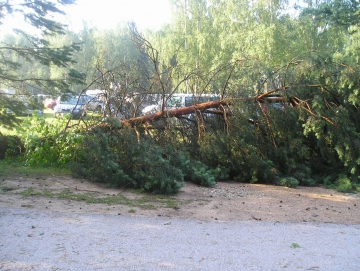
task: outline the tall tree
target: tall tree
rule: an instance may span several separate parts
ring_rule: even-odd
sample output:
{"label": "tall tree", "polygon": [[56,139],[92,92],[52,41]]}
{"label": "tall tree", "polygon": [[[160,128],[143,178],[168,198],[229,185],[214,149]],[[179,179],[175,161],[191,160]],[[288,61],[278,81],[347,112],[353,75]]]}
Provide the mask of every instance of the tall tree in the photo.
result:
{"label": "tall tree", "polygon": [[[9,42],[9,39],[3,39],[0,43],[0,84],[2,89],[9,89],[16,90],[16,94],[22,94],[28,96],[33,93],[42,93],[55,95],[64,92],[68,91],[71,84],[79,84],[83,82],[83,75],[75,70],[69,68],[69,64],[74,63],[73,57],[73,53],[80,49],[79,44],[75,43],[60,45],[50,43],[49,38],[57,35],[61,35],[65,34],[65,25],[53,19],[54,15],[58,14],[62,15],[65,14],[59,7],[72,4],[76,1],[74,0],[24,0],[20,1],[0,1],[0,25],[9,17],[14,16],[23,17],[24,21],[35,30],[34,34],[30,34],[23,30],[19,29],[13,29],[16,36],[15,43]],[[6,109],[10,109],[16,115],[21,113],[19,105],[21,101],[10,98],[4,94],[0,94],[2,96],[0,100],[0,122],[2,126],[9,127],[14,127],[18,122],[16,117],[6,114]],[[37,69],[30,70],[26,73],[22,73],[22,68],[29,64],[47,68],[60,67],[67,68],[66,73],[54,78],[50,78],[48,73],[39,73]]]}

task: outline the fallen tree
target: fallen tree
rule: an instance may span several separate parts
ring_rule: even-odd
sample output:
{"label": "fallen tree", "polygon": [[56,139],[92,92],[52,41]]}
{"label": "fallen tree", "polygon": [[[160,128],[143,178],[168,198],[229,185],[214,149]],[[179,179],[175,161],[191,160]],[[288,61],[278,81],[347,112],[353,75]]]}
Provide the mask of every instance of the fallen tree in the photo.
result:
{"label": "fallen tree", "polygon": [[[309,114],[314,116],[315,114],[312,110],[310,105],[308,101],[304,101],[297,97],[284,97],[275,93],[280,91],[284,91],[290,89],[290,87],[286,86],[285,87],[279,88],[274,89],[262,94],[245,98],[227,98],[221,99],[217,101],[213,101],[196,104],[186,107],[177,108],[169,110],[162,110],[155,113],[127,119],[121,121],[123,126],[129,126],[133,127],[137,125],[145,124],[149,124],[158,120],[165,118],[170,118],[174,117],[177,118],[181,117],[185,115],[192,114],[196,112],[204,112],[212,114],[224,114],[226,108],[233,104],[234,102],[245,101],[252,101],[260,105],[266,103],[277,103],[288,104],[293,107],[301,108],[308,112]],[[320,118],[333,125],[335,124],[332,120],[328,118],[323,116],[319,116]],[[321,88],[321,85],[309,85],[308,88]],[[208,110],[210,109],[216,109],[214,110]]]}
{"label": "fallen tree", "polygon": [[122,124],[126,126],[135,126],[141,124],[148,124],[163,118],[175,117],[179,117],[197,112],[198,111],[204,111],[213,108],[220,108],[221,106],[225,106],[230,105],[231,99],[223,99],[223,100],[207,102],[193,105],[191,106],[173,109],[171,110],[165,110],[161,111],[151,114],[138,117],[132,118],[126,120],[122,120]]}

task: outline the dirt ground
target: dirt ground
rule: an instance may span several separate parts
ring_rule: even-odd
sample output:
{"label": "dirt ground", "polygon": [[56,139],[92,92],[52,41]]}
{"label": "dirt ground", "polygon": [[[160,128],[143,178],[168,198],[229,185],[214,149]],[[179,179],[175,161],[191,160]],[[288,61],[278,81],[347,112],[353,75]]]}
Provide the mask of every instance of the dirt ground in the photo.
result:
{"label": "dirt ground", "polygon": [[32,178],[23,176],[0,179],[0,207],[25,208],[63,212],[90,213],[143,216],[156,216],[225,221],[236,220],[258,220],[280,222],[318,222],[352,224],[360,224],[360,195],[356,193],[345,194],[321,187],[299,187],[295,189],[268,185],[248,184],[233,182],[222,182],[211,188],[200,187],[191,183],[186,183],[177,195],[167,196],[143,194],[136,191],[110,188],[100,184],[81,179],[75,179],[68,176],[51,176]]}

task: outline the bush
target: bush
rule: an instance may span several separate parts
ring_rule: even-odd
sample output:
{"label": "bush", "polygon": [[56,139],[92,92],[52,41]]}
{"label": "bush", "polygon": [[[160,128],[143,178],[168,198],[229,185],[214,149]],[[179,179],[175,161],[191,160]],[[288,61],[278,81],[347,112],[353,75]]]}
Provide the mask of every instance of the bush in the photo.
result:
{"label": "bush", "polygon": [[0,135],[0,160],[2,160],[6,158],[13,157],[17,156],[24,152],[24,146],[19,137],[15,136],[6,136]]}
{"label": "bush", "polygon": [[336,189],[339,192],[344,192],[344,193],[353,191],[353,187],[350,181],[347,177],[346,175],[342,174],[341,173],[335,183]]}
{"label": "bush", "polygon": [[187,159],[189,160],[184,160],[182,164],[180,165],[185,175],[185,179],[202,186],[206,186],[210,187],[215,185],[216,183],[216,175],[217,177],[216,171],[210,169],[204,164],[200,161],[194,160]]}
{"label": "bush", "polygon": [[[189,181],[202,186],[213,186],[220,180],[228,179],[228,172],[226,168],[209,163],[206,163],[199,159],[198,152],[196,151],[198,148],[196,141],[194,141],[194,136],[191,132],[190,140],[189,137],[185,140],[179,138],[181,135],[173,131],[172,132],[166,131],[158,131],[152,136],[156,139],[155,143],[162,148],[163,153],[166,154],[167,159],[170,161],[171,165],[180,170],[184,176],[184,181]],[[190,142],[188,144],[184,142]]]}
{"label": "bush", "polygon": [[298,165],[297,164],[296,167],[295,171],[293,174],[293,175],[300,183],[300,185],[307,186],[316,186],[317,182],[316,180],[311,177],[311,171],[310,166],[307,166],[303,164]]}
{"label": "bush", "polygon": [[31,118],[26,118],[23,123],[19,132],[25,148],[24,160],[26,165],[31,166],[53,166],[65,168],[69,162],[76,158],[76,156],[80,155],[77,150],[78,144],[84,139],[78,127],[76,128],[69,129],[65,132],[62,132],[66,124],[67,120],[62,118],[60,118],[55,121],[50,123],[36,115]]}
{"label": "bush", "polygon": [[326,176],[324,180],[324,184],[326,188],[335,188],[335,185],[334,184],[337,178],[337,175],[335,174],[331,174],[327,176]]}
{"label": "bush", "polygon": [[79,148],[84,154],[81,158],[71,161],[69,166],[75,177],[86,178],[93,181],[107,183],[113,186],[124,186],[131,185],[133,182],[132,178],[125,173],[121,168],[119,164],[115,162],[116,160],[115,156],[109,151],[108,144],[108,139],[104,136],[96,135],[98,136],[86,136],[79,146]]}
{"label": "bush", "polygon": [[296,178],[292,177],[284,177],[286,178],[281,178],[275,183],[280,186],[285,186],[291,188],[295,188],[299,185],[299,181]]}
{"label": "bush", "polygon": [[317,181],[311,178],[306,178],[308,179],[302,179],[301,181],[301,185],[306,186],[308,186],[312,187],[317,185]]}
{"label": "bush", "polygon": [[84,140],[80,145],[81,152],[86,154],[80,159],[71,163],[71,171],[77,176],[81,176],[99,182],[104,182],[114,186],[139,188],[147,192],[171,194],[176,193],[183,185],[184,178],[181,170],[173,166],[167,158],[171,156],[164,154],[162,149],[149,137],[144,136],[139,142],[134,131],[130,128],[112,129],[98,127],[98,128],[87,133]]}

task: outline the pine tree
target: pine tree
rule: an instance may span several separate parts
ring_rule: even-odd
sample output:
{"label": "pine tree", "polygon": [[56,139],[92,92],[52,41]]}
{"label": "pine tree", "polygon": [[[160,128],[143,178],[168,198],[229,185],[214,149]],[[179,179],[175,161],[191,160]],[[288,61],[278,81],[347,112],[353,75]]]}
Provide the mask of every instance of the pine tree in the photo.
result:
{"label": "pine tree", "polygon": [[[20,1],[2,1],[0,4],[0,25],[9,17],[14,16],[23,16],[25,23],[33,28],[35,34],[30,34],[20,29],[13,29],[15,36],[11,35],[4,36],[0,42],[0,85],[1,89],[11,89],[16,91],[16,93],[26,96],[26,100],[31,99],[31,94],[40,93],[48,94],[55,96],[61,93],[69,91],[71,85],[82,83],[84,76],[79,72],[69,68],[69,65],[74,63],[73,57],[73,53],[80,49],[80,44],[75,43],[59,46],[50,43],[49,38],[58,35],[65,35],[65,25],[54,20],[53,16],[57,14],[64,15],[65,13],[57,6],[63,6],[74,4],[75,0],[24,0]],[[5,94],[0,94],[0,124],[7,128],[12,128],[18,123],[16,115],[20,114],[23,108],[23,99],[17,100],[11,98]],[[60,67],[67,68],[66,73],[56,78],[51,77],[48,71],[52,67]],[[14,112],[15,116],[10,115],[5,112],[7,108]]]}

